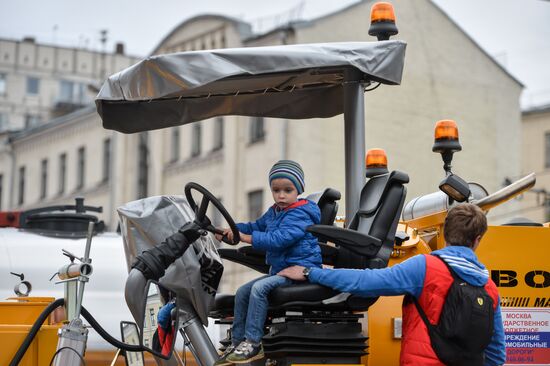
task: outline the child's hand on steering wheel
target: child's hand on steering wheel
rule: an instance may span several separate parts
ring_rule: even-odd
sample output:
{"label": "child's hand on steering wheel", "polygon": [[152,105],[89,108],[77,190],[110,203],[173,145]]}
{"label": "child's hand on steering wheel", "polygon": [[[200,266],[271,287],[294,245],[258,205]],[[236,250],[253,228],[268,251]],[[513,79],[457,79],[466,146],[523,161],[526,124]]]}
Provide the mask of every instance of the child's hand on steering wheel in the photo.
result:
{"label": "child's hand on steering wheel", "polygon": [[215,236],[218,241],[222,241],[223,237],[227,237],[230,241],[233,241],[233,232],[228,228],[219,228],[219,230],[223,231],[223,235],[217,234],[215,234]]}

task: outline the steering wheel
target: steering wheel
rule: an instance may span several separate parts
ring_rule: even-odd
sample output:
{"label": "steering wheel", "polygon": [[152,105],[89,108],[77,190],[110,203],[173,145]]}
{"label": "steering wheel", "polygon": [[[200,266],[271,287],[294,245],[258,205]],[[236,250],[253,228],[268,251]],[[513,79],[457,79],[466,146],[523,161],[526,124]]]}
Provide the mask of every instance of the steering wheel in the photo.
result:
{"label": "steering wheel", "polygon": [[[219,200],[205,188],[198,184],[193,182],[190,182],[185,185],[184,192],[187,200],[192,210],[194,211],[196,216],[195,223],[200,226],[205,230],[215,234],[223,235],[223,231],[219,230],[212,225],[210,220],[206,215],[207,210],[209,203],[212,203],[224,218],[233,234],[233,241],[231,241],[225,236],[223,236],[222,241],[231,245],[237,245],[240,241],[240,236],[239,231],[232,217],[231,216]],[[191,193],[194,190],[202,194],[202,199],[198,207]]]}

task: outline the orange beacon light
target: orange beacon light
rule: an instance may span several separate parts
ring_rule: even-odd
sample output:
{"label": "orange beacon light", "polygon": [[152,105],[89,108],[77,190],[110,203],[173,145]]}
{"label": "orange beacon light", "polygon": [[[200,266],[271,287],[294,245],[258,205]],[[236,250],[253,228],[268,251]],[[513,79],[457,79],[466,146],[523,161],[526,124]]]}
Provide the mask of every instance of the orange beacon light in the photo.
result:
{"label": "orange beacon light", "polygon": [[371,11],[371,24],[368,33],[372,36],[376,36],[379,41],[388,40],[392,36],[398,34],[398,30],[395,23],[395,15],[393,7],[390,3],[384,2],[377,2],[372,6]]}
{"label": "orange beacon light", "polygon": [[365,161],[366,165],[366,177],[370,178],[374,176],[388,173],[387,164],[387,157],[386,153],[384,149],[378,148],[372,148],[374,149],[369,149],[366,155]]}

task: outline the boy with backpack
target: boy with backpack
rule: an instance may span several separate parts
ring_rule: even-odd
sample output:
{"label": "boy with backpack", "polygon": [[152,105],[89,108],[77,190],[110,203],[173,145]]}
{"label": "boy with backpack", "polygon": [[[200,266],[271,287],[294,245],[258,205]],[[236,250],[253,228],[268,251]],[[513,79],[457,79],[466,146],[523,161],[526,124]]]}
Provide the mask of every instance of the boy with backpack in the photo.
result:
{"label": "boy with backpack", "polygon": [[489,271],[478,260],[474,252],[487,229],[486,215],[475,205],[466,203],[456,206],[449,211],[444,224],[444,235],[447,247],[433,252],[429,255],[418,255],[394,266],[382,269],[362,270],[305,268],[300,266],[293,266],[278,273],[293,280],[305,280],[366,297],[405,295],[403,306],[402,343],[400,359],[400,365],[492,365],[502,365],[506,360],[504,333],[500,308],[500,301],[496,286],[489,276]]}

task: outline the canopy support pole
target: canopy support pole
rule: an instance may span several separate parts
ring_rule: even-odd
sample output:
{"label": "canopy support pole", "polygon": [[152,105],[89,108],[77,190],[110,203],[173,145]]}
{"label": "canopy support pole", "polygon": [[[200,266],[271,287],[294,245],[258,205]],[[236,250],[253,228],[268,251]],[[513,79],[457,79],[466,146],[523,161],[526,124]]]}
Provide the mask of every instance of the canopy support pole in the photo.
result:
{"label": "canopy support pole", "polygon": [[364,162],[365,154],[365,127],[364,123],[365,119],[364,102],[364,86],[361,80],[362,73],[354,69],[350,69],[345,71],[344,96],[344,112],[345,134],[345,214],[346,218],[345,227],[347,227],[355,214],[358,211],[359,205],[360,194],[365,181],[365,166]]}

